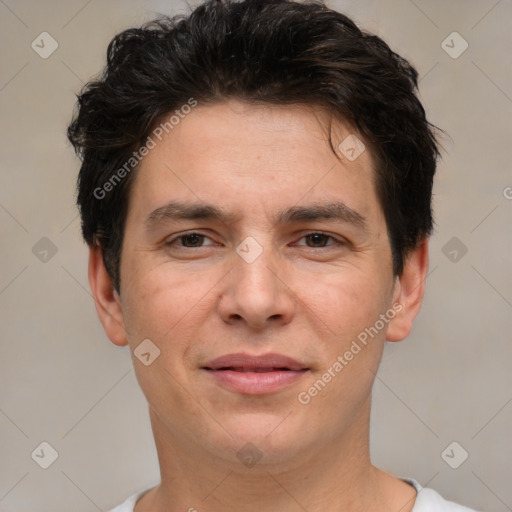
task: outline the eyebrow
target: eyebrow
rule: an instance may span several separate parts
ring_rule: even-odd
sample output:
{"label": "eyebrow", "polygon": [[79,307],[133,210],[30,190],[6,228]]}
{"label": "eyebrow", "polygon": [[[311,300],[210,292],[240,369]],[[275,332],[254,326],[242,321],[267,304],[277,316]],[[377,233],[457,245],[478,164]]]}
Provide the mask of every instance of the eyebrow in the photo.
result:
{"label": "eyebrow", "polygon": [[[331,220],[352,224],[366,232],[368,228],[367,219],[360,213],[349,207],[342,202],[331,202],[323,204],[316,203],[308,205],[290,207],[276,214],[273,219],[274,225],[296,223],[304,221]],[[165,220],[195,220],[199,219],[210,220],[216,220],[228,224],[240,220],[240,215],[230,212],[211,204],[192,203],[173,201],[152,211],[146,218],[144,222],[147,229],[151,229]]]}

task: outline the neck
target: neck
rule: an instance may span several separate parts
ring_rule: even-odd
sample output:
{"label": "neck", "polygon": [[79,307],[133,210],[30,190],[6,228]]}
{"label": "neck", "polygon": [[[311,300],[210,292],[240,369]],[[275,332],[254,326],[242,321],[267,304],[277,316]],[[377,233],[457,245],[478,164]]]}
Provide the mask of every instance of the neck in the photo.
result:
{"label": "neck", "polygon": [[338,512],[342,510],[353,512],[399,510],[406,512],[411,510],[416,491],[405,483],[372,466],[369,454],[369,422],[370,398],[360,415],[343,435],[322,446],[316,446],[298,454],[294,454],[293,460],[271,464],[257,463],[249,468],[239,464],[233,464],[198,445],[182,439],[176,439],[154,411],[150,409],[150,415],[161,471],[161,483],[142,497],[136,505],[135,512],[176,512],[180,511],[199,512],[262,512],[304,511],[313,512]]}

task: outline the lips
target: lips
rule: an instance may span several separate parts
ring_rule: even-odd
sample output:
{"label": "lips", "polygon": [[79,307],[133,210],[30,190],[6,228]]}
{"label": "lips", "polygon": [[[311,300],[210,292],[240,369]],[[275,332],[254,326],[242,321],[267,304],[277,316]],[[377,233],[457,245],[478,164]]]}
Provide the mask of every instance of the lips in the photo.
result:
{"label": "lips", "polygon": [[201,368],[215,383],[231,392],[246,395],[269,395],[282,391],[299,382],[309,370],[306,366],[287,356],[275,353],[258,356],[254,356],[247,354],[239,353],[222,356],[211,361]]}
{"label": "lips", "polygon": [[278,371],[304,371],[309,368],[290,357],[279,354],[273,353],[257,356],[241,353],[223,355],[215,359],[206,364],[203,369],[219,371],[226,370],[241,372],[251,372],[260,373]]}

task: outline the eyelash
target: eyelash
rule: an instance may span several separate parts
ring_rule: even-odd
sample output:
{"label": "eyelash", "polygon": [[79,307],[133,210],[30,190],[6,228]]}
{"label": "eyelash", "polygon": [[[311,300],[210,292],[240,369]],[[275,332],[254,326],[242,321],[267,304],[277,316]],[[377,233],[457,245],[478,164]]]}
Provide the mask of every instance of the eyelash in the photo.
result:
{"label": "eyelash", "polygon": [[[301,239],[312,235],[321,235],[325,237],[329,238],[335,241],[335,243],[321,247],[310,247],[306,246],[306,248],[313,249],[322,249],[333,246],[338,245],[344,245],[344,242],[329,234],[319,231],[312,231],[302,236]],[[193,235],[197,235],[204,238],[211,238],[201,233],[192,231],[193,232],[184,233],[177,236],[165,243],[165,245],[169,247],[173,247],[175,241],[186,239],[185,238]],[[189,249],[200,249],[208,246],[189,247],[183,246],[178,246],[178,250]]]}

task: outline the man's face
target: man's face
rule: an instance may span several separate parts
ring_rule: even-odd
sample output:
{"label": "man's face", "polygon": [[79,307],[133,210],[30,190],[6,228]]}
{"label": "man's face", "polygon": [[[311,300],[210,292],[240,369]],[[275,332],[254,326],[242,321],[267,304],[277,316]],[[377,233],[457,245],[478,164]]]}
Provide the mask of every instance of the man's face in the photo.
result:
{"label": "man's face", "polygon": [[[252,106],[235,100],[208,106],[198,105],[154,147],[143,160],[132,187],[122,251],[120,300],[126,337],[132,352],[146,338],[159,348],[160,354],[148,367],[133,355],[137,378],[162,431],[193,452],[206,451],[224,461],[237,461],[236,452],[250,441],[263,455],[262,463],[281,461],[336,441],[367,422],[371,392],[390,320],[374,335],[376,322],[391,308],[397,296],[385,219],[375,194],[373,162],[368,149],[352,162],[337,147],[353,131],[333,119],[332,136],[339,158],[332,153],[327,138],[328,114],[301,107]],[[295,359],[305,371],[282,376],[285,385],[261,383],[261,375],[233,375],[238,369],[211,371],[208,363],[225,354],[264,355],[272,352]],[[233,217],[222,220],[212,218],[178,219],[159,209],[172,202],[214,206]],[[279,213],[294,208],[326,205],[343,202],[342,215],[329,219],[295,215],[278,220]],[[331,380],[313,392],[307,391],[330,370]],[[352,348],[353,357],[334,369],[335,363]],[[364,345],[360,334],[372,326],[374,330]],[[356,354],[353,341],[361,348]]]}

